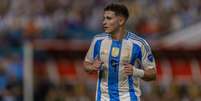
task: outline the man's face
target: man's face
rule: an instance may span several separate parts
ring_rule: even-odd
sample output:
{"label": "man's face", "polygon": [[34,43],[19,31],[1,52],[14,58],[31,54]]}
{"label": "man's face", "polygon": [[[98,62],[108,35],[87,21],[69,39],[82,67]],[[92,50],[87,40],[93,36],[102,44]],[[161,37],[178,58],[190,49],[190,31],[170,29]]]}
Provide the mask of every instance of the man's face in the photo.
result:
{"label": "man's face", "polygon": [[111,33],[109,34],[114,33],[118,30],[120,25],[119,24],[119,17],[115,15],[115,12],[111,11],[104,11],[104,18],[102,24],[103,22],[104,31],[107,33]]}

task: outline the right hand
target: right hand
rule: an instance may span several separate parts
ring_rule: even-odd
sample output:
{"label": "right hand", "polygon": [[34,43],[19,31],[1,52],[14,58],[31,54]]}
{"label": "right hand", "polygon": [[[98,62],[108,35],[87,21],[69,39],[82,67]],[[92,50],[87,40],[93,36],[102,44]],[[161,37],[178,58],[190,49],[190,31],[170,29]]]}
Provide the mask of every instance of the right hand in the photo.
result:
{"label": "right hand", "polygon": [[104,62],[99,61],[101,60],[97,58],[97,59],[94,60],[92,66],[93,70],[99,70],[101,66],[101,64]]}

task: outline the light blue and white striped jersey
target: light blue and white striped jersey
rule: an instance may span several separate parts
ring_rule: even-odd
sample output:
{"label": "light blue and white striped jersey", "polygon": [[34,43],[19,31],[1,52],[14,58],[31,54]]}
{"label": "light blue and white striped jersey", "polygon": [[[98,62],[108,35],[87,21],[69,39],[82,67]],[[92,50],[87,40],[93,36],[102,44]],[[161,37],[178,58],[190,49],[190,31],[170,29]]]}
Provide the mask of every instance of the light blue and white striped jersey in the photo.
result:
{"label": "light blue and white striped jersey", "polygon": [[85,58],[85,61],[92,62],[97,58],[99,58],[103,63],[100,68],[98,75],[97,89],[96,94],[96,101],[137,101],[141,100],[139,98],[141,94],[139,81],[140,77],[129,76],[125,75],[123,71],[123,63],[126,62],[131,64],[140,69],[149,68],[147,67],[155,68],[155,61],[151,51],[150,47],[146,41],[135,34],[128,31],[124,38],[120,41],[121,40],[113,40],[110,35],[105,33],[95,36],[92,42],[87,54]]}

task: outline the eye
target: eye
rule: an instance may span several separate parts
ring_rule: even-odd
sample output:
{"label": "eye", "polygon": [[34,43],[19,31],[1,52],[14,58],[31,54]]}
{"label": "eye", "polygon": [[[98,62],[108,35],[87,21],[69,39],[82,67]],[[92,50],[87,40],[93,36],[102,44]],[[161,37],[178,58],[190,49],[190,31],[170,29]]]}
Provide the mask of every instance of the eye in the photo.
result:
{"label": "eye", "polygon": [[105,20],[111,20],[112,18],[113,17],[106,16],[102,18],[103,22]]}
{"label": "eye", "polygon": [[106,19],[111,20],[112,18],[107,16]]}

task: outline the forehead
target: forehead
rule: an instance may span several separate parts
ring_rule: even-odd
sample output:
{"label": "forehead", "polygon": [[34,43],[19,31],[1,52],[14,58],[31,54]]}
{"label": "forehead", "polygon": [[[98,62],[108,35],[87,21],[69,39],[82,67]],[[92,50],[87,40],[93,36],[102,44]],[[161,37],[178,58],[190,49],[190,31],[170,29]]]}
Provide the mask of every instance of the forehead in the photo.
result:
{"label": "forehead", "polygon": [[104,11],[104,16],[115,16],[115,12],[111,11]]}

